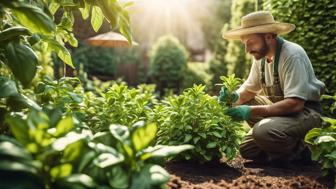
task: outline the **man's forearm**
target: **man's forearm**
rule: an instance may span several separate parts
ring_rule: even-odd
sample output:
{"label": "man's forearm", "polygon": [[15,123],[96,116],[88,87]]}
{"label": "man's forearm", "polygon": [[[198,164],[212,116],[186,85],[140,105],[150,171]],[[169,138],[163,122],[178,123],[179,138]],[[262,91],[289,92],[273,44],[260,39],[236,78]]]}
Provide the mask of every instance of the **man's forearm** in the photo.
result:
{"label": "man's forearm", "polygon": [[303,109],[305,101],[300,99],[294,98],[289,98],[278,102],[271,105],[263,105],[251,106],[251,116],[252,118],[259,117],[263,117],[282,116],[300,112]]}
{"label": "man's forearm", "polygon": [[244,104],[249,101],[253,99],[254,98],[256,94],[248,91],[246,90],[238,90],[237,92],[239,95],[239,99],[233,104],[235,105],[239,105]]}

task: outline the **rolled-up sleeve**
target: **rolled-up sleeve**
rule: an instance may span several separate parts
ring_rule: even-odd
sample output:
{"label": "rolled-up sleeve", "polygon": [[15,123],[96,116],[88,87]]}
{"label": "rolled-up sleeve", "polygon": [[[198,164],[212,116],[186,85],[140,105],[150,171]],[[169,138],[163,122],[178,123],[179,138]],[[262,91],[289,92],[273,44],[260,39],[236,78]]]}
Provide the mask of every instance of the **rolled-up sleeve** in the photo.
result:
{"label": "rolled-up sleeve", "polygon": [[261,91],[262,87],[260,81],[260,69],[258,65],[259,62],[255,61],[253,61],[248,78],[247,79],[239,89],[238,91],[246,90],[253,93],[258,93]]}
{"label": "rolled-up sleeve", "polygon": [[289,57],[284,66],[284,82],[283,86],[284,90],[284,98],[295,97],[305,100],[309,99],[308,98],[309,83],[308,72],[306,67],[305,60],[301,59],[299,56],[292,56],[294,57]]}

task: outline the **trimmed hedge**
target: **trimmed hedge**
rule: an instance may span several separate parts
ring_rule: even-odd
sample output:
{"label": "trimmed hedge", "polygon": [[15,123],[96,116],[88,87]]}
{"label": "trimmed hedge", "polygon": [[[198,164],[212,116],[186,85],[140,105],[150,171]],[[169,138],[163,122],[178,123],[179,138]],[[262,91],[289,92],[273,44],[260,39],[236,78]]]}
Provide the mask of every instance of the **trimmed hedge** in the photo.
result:
{"label": "trimmed hedge", "polygon": [[265,0],[264,5],[264,10],[271,10],[276,20],[292,23],[296,25],[296,30],[284,37],[301,45],[306,51],[313,65],[317,77],[323,81],[327,85],[326,93],[333,95],[336,91],[336,21],[335,17],[336,13],[336,5],[335,0],[323,0],[319,1],[309,0]]}

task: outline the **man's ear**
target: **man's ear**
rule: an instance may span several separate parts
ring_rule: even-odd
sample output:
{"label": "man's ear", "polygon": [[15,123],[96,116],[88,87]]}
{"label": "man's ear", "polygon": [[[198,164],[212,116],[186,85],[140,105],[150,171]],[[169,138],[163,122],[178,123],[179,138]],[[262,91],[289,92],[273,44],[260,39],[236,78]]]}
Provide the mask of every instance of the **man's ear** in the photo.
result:
{"label": "man's ear", "polygon": [[272,33],[266,33],[264,36],[266,42],[269,46],[273,41],[275,38],[276,40],[277,35]]}

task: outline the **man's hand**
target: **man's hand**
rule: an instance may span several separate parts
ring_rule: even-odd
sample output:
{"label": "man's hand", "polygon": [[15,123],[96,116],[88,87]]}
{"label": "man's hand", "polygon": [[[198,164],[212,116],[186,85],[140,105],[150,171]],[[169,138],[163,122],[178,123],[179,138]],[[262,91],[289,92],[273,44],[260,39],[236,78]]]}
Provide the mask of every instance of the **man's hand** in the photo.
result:
{"label": "man's hand", "polygon": [[229,108],[226,112],[226,114],[231,116],[233,118],[239,120],[249,120],[251,116],[251,107],[247,105],[239,105],[241,106],[232,107],[234,108]]}
{"label": "man's hand", "polygon": [[[221,102],[226,102],[226,98],[227,98],[229,94],[227,93],[229,93],[228,89],[224,86],[223,86],[220,91],[218,101]],[[239,96],[237,92],[233,92],[231,95],[231,101],[232,103],[236,102],[239,98]]]}

